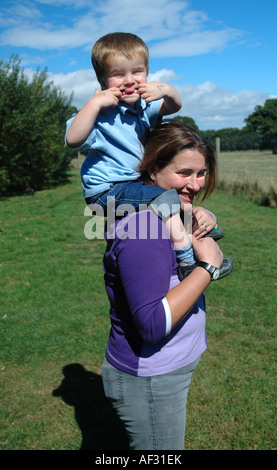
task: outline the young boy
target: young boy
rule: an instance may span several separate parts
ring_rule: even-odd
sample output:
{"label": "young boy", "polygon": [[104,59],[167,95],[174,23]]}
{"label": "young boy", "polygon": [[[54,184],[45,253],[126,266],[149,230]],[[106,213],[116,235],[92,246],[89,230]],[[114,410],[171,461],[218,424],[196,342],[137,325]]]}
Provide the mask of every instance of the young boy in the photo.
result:
{"label": "young boy", "polygon": [[[81,174],[84,196],[88,205],[99,204],[106,210],[108,197],[115,199],[115,207],[125,203],[132,204],[135,209],[142,204],[150,204],[156,212],[164,219],[169,231],[179,262],[186,265],[191,265],[195,262],[191,243],[179,216],[180,203],[179,196],[175,190],[167,191],[152,185],[144,185],[139,179],[137,168],[143,153],[142,141],[146,131],[164,116],[178,112],[182,105],[180,97],[176,90],[168,84],[156,82],[147,83],[149,54],[146,44],[136,35],[128,33],[111,33],[100,38],[92,48],[92,63],[102,90],[97,89],[94,95],[84,106],[75,117],[67,122],[66,143],[70,147],[90,150],[82,166]],[[159,206],[163,208],[162,212],[159,211]],[[164,212],[166,206],[169,211]]]}

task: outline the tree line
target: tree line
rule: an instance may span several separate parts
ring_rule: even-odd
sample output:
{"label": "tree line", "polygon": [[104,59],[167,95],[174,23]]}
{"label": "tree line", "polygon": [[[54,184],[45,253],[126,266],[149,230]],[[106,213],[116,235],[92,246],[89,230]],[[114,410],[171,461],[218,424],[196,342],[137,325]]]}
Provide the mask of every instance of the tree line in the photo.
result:
{"label": "tree line", "polygon": [[[249,115],[244,121],[245,125],[242,129],[234,128],[225,128],[218,130],[208,130],[200,131],[201,133],[212,146],[215,147],[216,136],[220,138],[220,147],[222,151],[262,150],[272,150],[273,154],[277,154],[277,99],[267,99],[263,106],[259,105],[255,107],[254,112]],[[191,126],[199,130],[199,129],[194,120],[190,117],[177,116],[176,119],[181,120]]]}
{"label": "tree line", "polygon": [[[47,70],[36,72],[30,80],[25,75],[18,57],[13,55],[7,63],[0,61],[0,196],[16,194],[29,193],[63,183],[67,180],[71,161],[77,152],[67,147],[64,142],[65,126],[66,121],[77,110],[72,104],[72,96],[66,97],[60,89],[47,81]],[[229,128],[216,131],[210,130],[202,131],[202,135],[215,147],[215,137],[221,137],[221,151],[229,151],[255,149],[270,149],[277,154],[277,98],[265,102],[264,106],[257,106],[252,114],[245,119],[246,126],[242,129]],[[183,115],[176,118],[198,129],[197,125],[192,118]]]}

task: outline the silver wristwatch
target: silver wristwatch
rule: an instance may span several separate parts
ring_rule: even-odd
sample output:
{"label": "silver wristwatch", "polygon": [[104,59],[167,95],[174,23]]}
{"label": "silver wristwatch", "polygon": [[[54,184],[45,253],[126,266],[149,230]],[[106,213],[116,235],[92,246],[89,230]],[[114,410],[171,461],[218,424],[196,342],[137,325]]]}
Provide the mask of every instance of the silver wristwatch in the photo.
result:
{"label": "silver wristwatch", "polygon": [[217,268],[214,266],[208,263],[201,261],[199,262],[198,262],[197,266],[199,266],[203,268],[209,272],[211,276],[211,279],[214,280],[218,279],[219,275],[219,268]]}

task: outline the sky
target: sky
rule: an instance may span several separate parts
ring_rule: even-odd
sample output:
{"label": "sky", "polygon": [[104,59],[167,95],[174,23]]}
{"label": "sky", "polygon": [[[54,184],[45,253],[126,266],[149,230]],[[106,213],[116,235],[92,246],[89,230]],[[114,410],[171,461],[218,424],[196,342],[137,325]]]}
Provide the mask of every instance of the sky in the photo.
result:
{"label": "sky", "polygon": [[0,7],[0,57],[5,63],[13,54],[17,54],[28,77],[37,70],[47,69],[49,79],[69,97],[73,91],[73,103],[79,110],[99,87],[90,60],[91,47],[98,38],[108,33],[118,31],[135,33],[146,42],[150,53],[150,70],[148,81],[154,80],[169,83],[180,92],[183,105],[178,114],[192,117],[201,130],[231,127],[242,128],[246,117],[254,111],[255,106],[264,104],[267,99],[277,98],[277,35],[276,31],[277,5],[276,0],[124,0],[118,2],[111,0],[1,0]]}

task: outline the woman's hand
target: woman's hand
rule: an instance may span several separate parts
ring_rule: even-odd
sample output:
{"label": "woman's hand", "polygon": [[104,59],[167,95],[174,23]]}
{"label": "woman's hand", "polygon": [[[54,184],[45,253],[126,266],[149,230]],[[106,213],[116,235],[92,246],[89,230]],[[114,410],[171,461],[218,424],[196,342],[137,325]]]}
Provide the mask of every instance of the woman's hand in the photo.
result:
{"label": "woman's hand", "polygon": [[223,254],[218,245],[213,239],[208,237],[206,238],[196,239],[195,236],[192,236],[192,243],[193,247],[196,257],[199,261],[203,261],[212,265],[216,267],[220,267],[223,261]]}
{"label": "woman's hand", "polygon": [[[199,297],[205,290],[211,281],[211,276],[205,269],[196,267],[189,276],[184,279],[176,286],[169,290],[166,296],[170,307],[172,322],[172,327],[178,324],[189,312]],[[211,238],[202,238],[198,240],[192,235],[192,243],[196,256],[199,261],[203,261],[212,265],[218,268],[221,266],[223,259],[223,255],[217,243]]]}
{"label": "woman's hand", "polygon": [[202,238],[205,235],[209,232],[215,227],[217,220],[215,215],[211,212],[201,207],[196,207],[192,209],[193,220],[192,223],[192,232],[194,236],[198,239]]}

